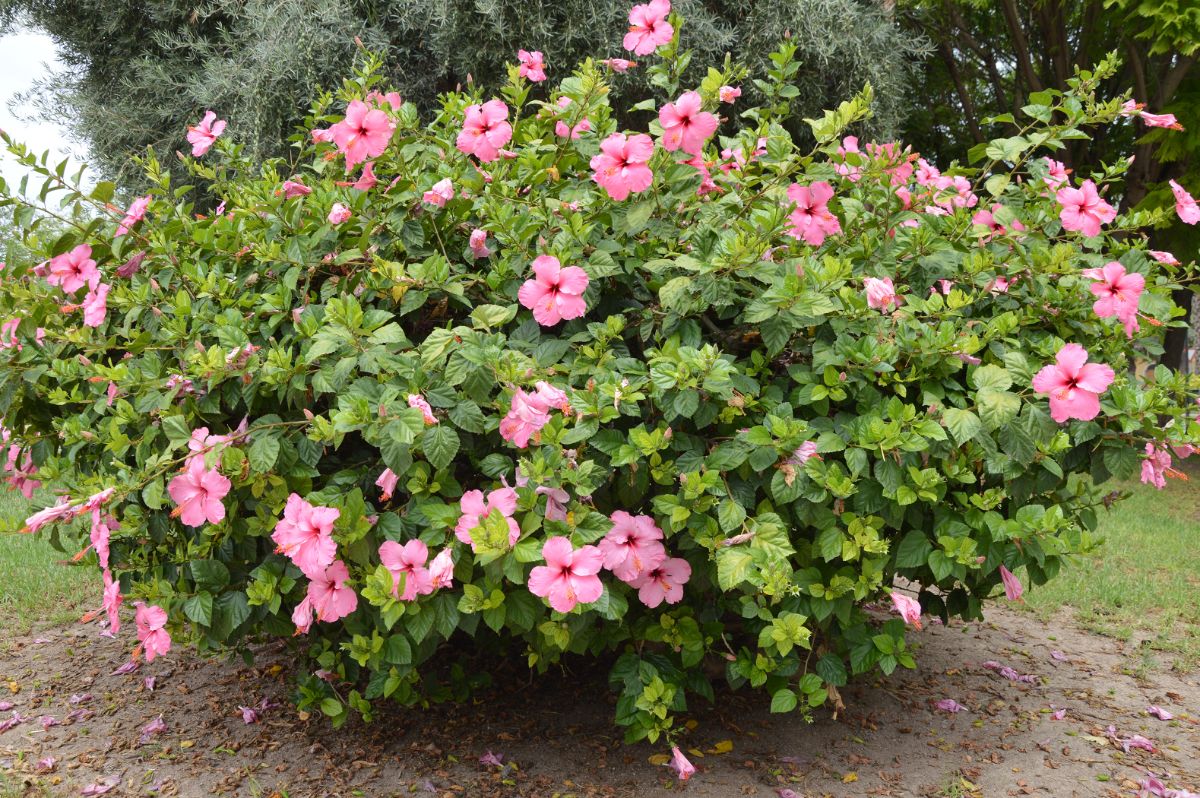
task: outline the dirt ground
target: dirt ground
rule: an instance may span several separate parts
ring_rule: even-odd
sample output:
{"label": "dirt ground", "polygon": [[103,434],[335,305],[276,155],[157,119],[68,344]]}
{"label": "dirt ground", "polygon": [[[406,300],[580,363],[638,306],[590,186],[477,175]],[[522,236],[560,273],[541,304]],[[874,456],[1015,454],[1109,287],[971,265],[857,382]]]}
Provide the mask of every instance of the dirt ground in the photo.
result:
{"label": "dirt ground", "polygon": [[[323,796],[530,796],[564,798],[688,795],[805,798],[821,796],[1133,796],[1151,772],[1169,788],[1200,790],[1200,688],[1196,675],[1181,676],[1164,667],[1146,668],[1137,642],[1123,643],[1077,630],[1064,618],[1049,627],[1022,613],[995,606],[985,624],[936,625],[917,635],[919,670],[845,688],[846,713],[835,721],[825,709],[809,725],[797,716],[772,716],[759,696],[724,693],[713,707],[694,705],[686,744],[699,771],[686,785],[673,781],[670,770],[651,761],[662,751],[647,745],[624,746],[612,721],[613,699],[600,673],[556,675],[536,683],[508,678],[509,690],[495,689],[466,706],[441,705],[422,710],[389,710],[368,727],[352,722],[337,732],[320,719],[301,720],[287,701],[287,653],[283,648],[263,650],[254,667],[175,652],[130,674],[112,674],[128,658],[124,643],[97,637],[94,627],[42,631],[11,641],[0,657],[0,708],[0,725],[15,712],[29,719],[0,734],[0,796],[34,795]],[[248,726],[238,708],[266,699],[280,702]],[[1152,741],[1154,751],[1121,745],[1135,734]],[[1033,683],[1011,680],[995,670],[997,663],[1029,677]],[[952,699],[965,708],[954,714],[936,707],[941,699]],[[166,730],[143,734],[143,729],[161,715]],[[1162,721],[1146,711],[1153,704],[1175,716]],[[489,752],[504,765],[480,763]],[[155,676],[155,690],[146,690],[146,676]],[[43,728],[43,715],[59,722]]]}

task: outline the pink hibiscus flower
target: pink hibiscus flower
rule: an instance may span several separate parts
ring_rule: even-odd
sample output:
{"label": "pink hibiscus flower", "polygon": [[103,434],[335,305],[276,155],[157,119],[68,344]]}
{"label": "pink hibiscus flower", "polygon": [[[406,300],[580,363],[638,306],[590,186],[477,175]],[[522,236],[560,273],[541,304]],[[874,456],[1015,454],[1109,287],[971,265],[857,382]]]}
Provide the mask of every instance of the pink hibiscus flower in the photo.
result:
{"label": "pink hibiscus flower", "polygon": [[427,400],[420,394],[407,394],[407,401],[408,407],[421,410],[425,425],[431,425],[440,423]]}
{"label": "pink hibiscus flower", "polygon": [[89,534],[89,543],[96,552],[101,568],[107,570],[109,566],[110,550],[110,537],[111,533],[110,522],[115,524],[115,520],[105,515],[99,507],[92,511],[92,522]]}
{"label": "pink hibiscus flower", "polygon": [[532,82],[541,82],[547,79],[545,70],[544,57],[542,51],[527,51],[521,48],[518,52],[519,70],[519,76],[526,78]]}
{"label": "pink hibiscus flower", "polygon": [[472,537],[472,530],[482,525],[484,519],[495,510],[504,518],[508,529],[508,546],[514,546],[520,537],[520,528],[512,517],[517,505],[517,496],[516,491],[508,487],[491,491],[487,494],[486,501],[482,490],[473,490],[465,492],[460,500],[461,515],[455,529],[456,538],[471,546],[473,551],[477,551],[476,545]]}
{"label": "pink hibiscus flower", "polygon": [[[994,237],[1008,234],[1011,229],[996,220],[996,215],[1003,206],[999,203],[994,203],[991,208],[977,211],[972,218],[972,223],[985,227],[988,231],[984,238],[985,241],[989,241]],[[1024,232],[1026,228],[1019,220],[1013,219],[1011,231],[1015,233]]]}
{"label": "pink hibiscus flower", "polygon": [[682,150],[693,155],[701,155],[705,142],[714,134],[719,122],[713,114],[703,111],[701,96],[695,90],[683,93],[674,103],[667,103],[659,111],[659,121],[663,128],[662,145],[668,151]]}
{"label": "pink hibiscus flower", "polygon": [[683,595],[683,585],[689,581],[691,574],[690,564],[682,558],[670,558],[664,560],[658,565],[645,571],[641,576],[629,582],[630,586],[638,589],[639,600],[648,608],[656,608],[665,600],[667,604],[675,604],[681,602]]}
{"label": "pink hibiscus flower", "polygon": [[568,613],[578,604],[587,604],[597,600],[603,592],[603,587],[598,575],[604,558],[597,546],[587,545],[575,550],[567,537],[556,536],[548,539],[543,546],[542,555],[547,565],[533,567],[528,578],[528,589],[535,595],[548,598],[552,608],[559,612]]}
{"label": "pink hibiscus flower", "polygon": [[722,85],[719,90],[718,93],[720,101],[726,103],[733,103],[736,99],[740,97],[742,93],[740,88],[726,85]]}
{"label": "pink hibiscus flower", "polygon": [[434,590],[452,587],[454,571],[453,552],[448,546],[434,557],[429,567],[430,584]]}
{"label": "pink hibiscus flower", "polygon": [[638,55],[646,55],[655,51],[658,47],[671,41],[675,30],[667,20],[671,7],[669,0],[651,0],[651,3],[635,5],[628,14],[629,28],[623,39],[624,48]]}
{"label": "pink hibiscus flower", "polygon": [[346,171],[350,171],[360,162],[383,154],[394,132],[395,124],[385,111],[375,108],[360,100],[355,100],[350,102],[343,120],[331,126],[329,130],[333,141],[345,157]]}
{"label": "pink hibiscus flower", "polygon": [[[382,563],[393,576],[392,593],[401,601],[412,601],[419,595],[426,595],[433,592],[433,586],[430,574],[425,565],[428,558],[428,549],[425,543],[419,540],[411,540],[402,545],[394,541],[386,541],[380,546],[379,555]],[[405,580],[403,595],[398,592],[402,576]]]}
{"label": "pink hibiscus flower", "polygon": [[113,579],[111,572],[107,567],[103,569],[103,581],[104,585],[102,603],[108,622],[108,629],[104,631],[104,636],[113,637],[119,632],[120,624],[119,609],[123,602],[123,598],[120,592],[120,585],[118,581]]}
{"label": "pink hibiscus flower", "polygon": [[369,161],[364,164],[359,178],[353,183],[351,187],[359,191],[369,191],[377,185],[378,181],[373,171],[373,162]]}
{"label": "pink hibiscus flower", "polygon": [[100,277],[95,261],[91,259],[92,250],[88,244],[80,244],[69,252],[60,254],[49,261],[46,281],[51,285],[60,286],[65,293],[72,294],[85,285],[92,287],[99,283]]}
{"label": "pink hibiscus flower", "polygon": [[225,509],[221,501],[231,488],[231,482],[215,468],[207,470],[203,458],[192,458],[187,463],[182,473],[173,478],[168,486],[168,493],[178,506],[171,516],[179,516],[184,525],[196,527],[203,526],[206,522],[216,524],[225,518]]}
{"label": "pink hibiscus flower", "polygon": [[311,188],[298,181],[287,180],[282,184],[281,189],[283,196],[287,199],[308,195],[312,192]]}
{"label": "pink hibiscus flower", "polygon": [[617,73],[626,73],[629,68],[637,66],[637,62],[625,59],[617,58],[604,59],[599,62],[607,67]]}
{"label": "pink hibiscus flower", "polygon": [[188,142],[192,144],[192,155],[197,158],[207,153],[224,130],[227,124],[225,120],[217,120],[215,112],[209,110],[197,125],[188,127],[186,137]]}
{"label": "pink hibiscus flower", "polygon": [[129,232],[135,224],[143,220],[147,209],[152,197],[147,195],[135,199],[126,212],[124,217],[121,221],[115,234],[116,238],[122,236]]}
{"label": "pink hibiscus flower", "polygon": [[1172,467],[1172,459],[1170,453],[1164,448],[1159,450],[1153,442],[1147,442],[1145,449],[1146,458],[1142,461],[1141,470],[1141,483],[1150,484],[1161,490],[1165,487],[1165,475]]}
{"label": "pink hibiscus flower", "polygon": [[331,224],[338,225],[343,223],[350,219],[352,214],[349,208],[345,205],[341,203],[335,203],[332,207],[327,218]]}
{"label": "pink hibiscus flower", "polygon": [[1145,286],[1145,277],[1137,272],[1127,273],[1124,266],[1118,262],[1114,261],[1099,269],[1086,270],[1085,275],[1096,281],[1089,285],[1090,292],[1097,298],[1092,307],[1099,318],[1117,317],[1124,326],[1128,337],[1132,338],[1133,332],[1139,329],[1137,313],[1140,296]]}
{"label": "pink hibiscus flower", "polygon": [[166,654],[171,648],[171,638],[165,627],[167,620],[167,614],[162,608],[154,605],[148,606],[139,601],[135,603],[136,610],[135,619],[140,646],[144,651],[147,662],[152,662],[156,657]]}
{"label": "pink hibiscus flower", "polygon": [[1001,578],[1003,583],[1007,599],[1011,601],[1016,601],[1020,599],[1024,591],[1023,586],[1019,579],[1004,565],[1000,565],[999,569]]}
{"label": "pink hibiscus flower", "polygon": [[565,414],[569,414],[571,410],[567,394],[562,390],[544,381],[539,381],[535,384],[536,392],[536,398],[548,408],[558,409]]}
{"label": "pink hibiscus flower", "polygon": [[[569,138],[573,140],[578,140],[582,133],[589,132],[592,128],[590,120],[585,117],[572,126],[568,126],[566,122],[560,119],[555,124],[555,135],[561,138]],[[570,106],[572,100],[568,97],[564,96],[559,98],[557,103],[559,107],[564,109]]]}
{"label": "pink hibiscus flower", "polygon": [[677,746],[672,746],[672,759],[669,766],[676,771],[680,781],[686,781],[695,774],[696,769]]}
{"label": "pink hibiscus flower", "polygon": [[1166,128],[1181,131],[1185,129],[1178,121],[1174,114],[1169,113],[1161,114],[1156,114],[1143,111],[1140,115],[1148,127],[1153,127]]}
{"label": "pink hibiscus flower", "polygon": [[920,617],[922,613],[919,601],[901,592],[893,590],[890,596],[896,611],[906,623],[919,630],[922,628]]}
{"label": "pink hibiscus flower", "polygon": [[586,304],[582,296],[589,285],[589,277],[583,269],[576,266],[563,267],[555,256],[540,255],[531,263],[535,278],[526,281],[519,290],[518,299],[523,306],[532,310],[534,318],[543,326],[553,326],[564,320],[579,318],[586,312]]}
{"label": "pink hibiscus flower", "polygon": [[473,154],[483,163],[494,161],[499,157],[500,149],[512,139],[512,128],[508,121],[509,110],[506,104],[499,100],[492,100],[482,105],[471,105],[466,109],[463,127],[457,138],[456,146],[460,151],[469,155]]}
{"label": "pink hibiscus flower", "polygon": [[637,193],[648,189],[653,181],[653,174],[647,164],[654,151],[653,141],[645,134],[626,135],[622,133],[613,133],[600,143],[601,152],[590,160],[594,181],[605,189],[612,200],[623,201],[632,193]]}
{"label": "pink hibiscus flower", "polygon": [[1047,175],[1043,178],[1043,182],[1053,190],[1057,190],[1063,187],[1067,183],[1069,174],[1071,170],[1067,169],[1063,163],[1046,156],[1043,160],[1047,170]]}
{"label": "pink hibiscus flower", "polygon": [[1115,375],[1111,367],[1103,364],[1087,363],[1088,353],[1080,344],[1071,343],[1063,346],[1056,355],[1056,363],[1044,367],[1033,377],[1032,386],[1037,393],[1049,395],[1051,417],[1060,424],[1072,418],[1087,421],[1096,417],[1100,412],[1099,397],[1113,382]]}
{"label": "pink hibiscus flower", "polygon": [[425,192],[422,198],[423,202],[428,203],[437,207],[444,207],[449,200],[453,199],[454,195],[454,191],[452,182],[450,178],[445,178],[433,185],[431,189]]}
{"label": "pink hibiscus flower", "polygon": [[1101,225],[1112,221],[1116,216],[1116,210],[1099,196],[1096,186],[1092,180],[1085,180],[1078,189],[1066,185],[1056,191],[1056,199],[1061,206],[1060,217],[1063,228],[1070,231],[1078,231],[1088,238],[1099,235]]}
{"label": "pink hibiscus flower", "polygon": [[83,322],[85,326],[96,328],[102,325],[106,316],[107,307],[106,302],[110,289],[108,284],[100,283],[87,293],[82,304],[83,312]]}
{"label": "pink hibiscus flower", "polygon": [[796,205],[789,216],[790,225],[787,234],[812,246],[820,246],[828,235],[841,233],[839,219],[829,211],[828,202],[834,195],[834,188],[827,181],[817,181],[808,186],[793,184],[787,189],[787,196]]}
{"label": "pink hibiscus flower", "polygon": [[941,176],[940,170],[936,167],[930,164],[923,158],[919,158],[917,162],[916,175],[916,181],[918,185],[927,187],[934,185],[936,180]]}
{"label": "pink hibiscus flower", "polygon": [[392,496],[398,483],[398,476],[389,468],[385,468],[376,480],[375,485],[381,489],[381,494],[380,499],[385,502],[389,500]]}
{"label": "pink hibiscus flower", "polygon": [[1147,250],[1147,254],[1156,261],[1168,265],[1180,265],[1181,262],[1170,252],[1166,251],[1152,250]]}
{"label": "pink hibiscus flower", "polygon": [[512,442],[521,449],[527,447],[530,439],[549,421],[549,408],[534,395],[529,394],[517,387],[510,403],[510,409],[499,425],[499,431],[503,439]]}
{"label": "pink hibiscus flower", "polygon": [[891,278],[878,278],[866,277],[863,281],[869,307],[886,311],[891,305],[898,307],[902,299],[897,295]]}
{"label": "pink hibiscus flower", "polygon": [[38,511],[25,519],[20,532],[28,534],[33,534],[39,531],[45,525],[67,518],[73,518],[75,512],[67,497],[61,497],[57,504]]}
{"label": "pink hibiscus flower", "polygon": [[618,510],[610,516],[613,526],[599,542],[599,549],[603,556],[603,565],[614,573],[620,580],[630,583],[644,576],[649,570],[659,567],[668,558],[662,543],[663,533],[652,517],[644,515],[633,516],[626,512]]}
{"label": "pink hibiscus flower", "polygon": [[278,546],[277,551],[289,557],[309,579],[314,579],[314,574],[319,575],[333,562],[336,554],[336,543],[332,538],[333,525],[340,515],[340,509],[322,506],[314,506],[293,492],[286,502],[283,518],[277,523],[271,538]]}
{"label": "pink hibiscus flower", "polygon": [[1189,225],[1194,225],[1200,221],[1200,207],[1192,196],[1179,184],[1171,179],[1169,183],[1176,201],[1176,210],[1180,220]]}
{"label": "pink hibiscus flower", "polygon": [[334,622],[351,614],[357,607],[357,596],[352,588],[345,586],[350,576],[347,567],[340,559],[312,574],[306,574],[310,580],[305,598],[293,611],[292,619],[297,628],[297,633],[307,633],[310,627],[313,615],[322,622]]}
{"label": "pink hibiscus flower", "polygon": [[491,251],[487,245],[487,238],[488,234],[486,230],[476,228],[471,233],[469,239],[469,248],[474,258],[485,258],[491,256]]}

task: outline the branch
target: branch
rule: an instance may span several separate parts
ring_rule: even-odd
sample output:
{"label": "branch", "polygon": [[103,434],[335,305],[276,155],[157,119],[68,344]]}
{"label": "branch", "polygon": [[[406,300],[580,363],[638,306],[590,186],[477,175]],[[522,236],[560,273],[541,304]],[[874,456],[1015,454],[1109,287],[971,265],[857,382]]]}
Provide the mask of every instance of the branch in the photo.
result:
{"label": "branch", "polygon": [[1155,100],[1153,111],[1158,112],[1172,100],[1180,85],[1190,69],[1197,62],[1197,56],[1184,57],[1172,68],[1168,72],[1159,83],[1159,88]]}
{"label": "branch", "polygon": [[1002,6],[1006,23],[1013,41],[1018,71],[1030,91],[1040,91],[1044,88],[1032,65],[1028,43],[1016,7],[1015,0],[1002,0]]}
{"label": "branch", "polygon": [[1145,67],[1140,53],[1136,45],[1132,40],[1125,38],[1124,43],[1130,57],[1129,62],[1134,74],[1134,82],[1135,100],[1146,104],[1150,101],[1145,75]]}
{"label": "branch", "polygon": [[959,37],[966,48],[976,55],[982,63],[987,72],[995,94],[995,99],[998,106],[1003,108],[1008,106],[1001,76],[996,66],[995,59],[971,33],[967,24],[953,0],[943,0],[943,4],[953,23],[959,32]]}
{"label": "branch", "polygon": [[939,46],[939,51],[953,81],[972,137],[975,143],[980,143],[985,140],[979,127],[977,111],[965,85],[951,49],[947,43],[943,42]]}

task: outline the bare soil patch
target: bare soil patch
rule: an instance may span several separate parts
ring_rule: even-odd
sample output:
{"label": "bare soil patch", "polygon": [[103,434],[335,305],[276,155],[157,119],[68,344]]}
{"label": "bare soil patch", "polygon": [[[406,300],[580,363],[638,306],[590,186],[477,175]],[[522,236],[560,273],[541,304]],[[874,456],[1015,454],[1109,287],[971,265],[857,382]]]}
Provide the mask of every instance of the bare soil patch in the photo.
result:
{"label": "bare soil patch", "polygon": [[[936,625],[917,635],[919,669],[872,683],[856,683],[842,691],[847,709],[836,721],[823,709],[811,724],[794,715],[773,717],[758,697],[720,692],[716,706],[693,705],[685,742],[699,771],[688,784],[676,783],[667,768],[649,761],[661,748],[624,745],[612,721],[614,700],[599,668],[533,680],[524,674],[496,674],[496,687],[469,704],[385,710],[373,724],[333,729],[319,717],[301,721],[288,701],[290,655],[284,647],[261,649],[255,666],[176,653],[127,675],[113,674],[129,655],[125,643],[97,637],[94,628],[50,629],[10,640],[0,655],[0,699],[27,720],[0,734],[0,795],[79,795],[90,785],[117,785],[106,795],[249,796],[517,796],[629,798],[647,796],[823,796],[1133,796],[1149,771],[1172,787],[1200,790],[1200,687],[1195,676],[1146,667],[1138,646],[1080,631],[1062,616],[1049,626],[1026,614],[995,606],[987,623]],[[252,706],[265,698],[278,703],[253,724],[245,725],[238,705]],[[1012,681],[981,665],[989,660],[1038,678],[1035,684]],[[1123,747],[1116,741],[1138,734],[1153,742],[1154,751]],[[953,699],[966,709],[953,715],[935,707],[940,699]],[[167,730],[143,736],[143,728],[161,715]],[[1165,722],[1146,713],[1153,704],[1175,717]],[[490,751],[506,766],[479,763]],[[156,677],[152,693],[143,683],[146,676]],[[59,722],[43,729],[43,715]]]}

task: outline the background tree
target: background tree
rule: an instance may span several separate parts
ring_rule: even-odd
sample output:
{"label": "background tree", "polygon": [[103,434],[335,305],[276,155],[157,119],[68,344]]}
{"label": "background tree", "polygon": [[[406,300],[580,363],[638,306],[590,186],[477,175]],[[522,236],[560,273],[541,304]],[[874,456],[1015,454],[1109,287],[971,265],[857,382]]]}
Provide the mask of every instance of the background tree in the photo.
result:
{"label": "background tree", "polygon": [[[286,153],[286,141],[319,89],[335,89],[350,71],[356,55],[356,37],[369,49],[385,54],[389,80],[420,107],[431,108],[437,95],[472,77],[489,88],[501,83],[519,48],[544,51],[553,81],[585,56],[625,57],[620,38],[632,0],[239,0],[0,0],[0,31],[22,23],[45,29],[59,45],[67,73],[43,81],[35,90],[42,113],[63,122],[90,145],[92,163],[104,175],[135,189],[140,178],[127,158],[152,146],[163,163],[174,163],[173,152],[183,147],[183,127],[211,106],[232,123],[231,130],[254,157]],[[675,7],[687,18],[683,46],[694,50],[692,81],[699,81],[698,65],[719,62],[727,51],[760,74],[767,55],[786,34],[796,43],[802,67],[793,98],[797,116],[810,116],[851,96],[869,80],[878,97],[868,129],[873,135],[894,136],[909,109],[909,85],[923,43],[900,30],[887,7],[873,0],[677,0]],[[624,96],[644,96],[644,69],[635,69],[614,80],[618,110]],[[744,103],[756,100],[754,87],[747,85]]]}
{"label": "background tree", "polygon": [[[1036,93],[1047,89],[1064,90],[1076,67],[1087,69],[1109,52],[1117,51],[1124,60],[1123,71],[1107,81],[1101,92],[1111,97],[1132,88],[1134,99],[1154,112],[1173,112],[1185,128],[1184,133],[1150,130],[1139,120],[1093,132],[1094,138],[1069,141],[1059,157],[1069,168],[1084,172],[1127,155],[1136,156],[1119,197],[1121,209],[1164,206],[1173,203],[1167,183],[1172,178],[1193,189],[1200,187],[1200,69],[1195,66],[1200,53],[1200,4],[1187,0],[901,0],[900,19],[912,31],[931,38],[935,54],[920,73],[917,96],[923,98],[907,120],[905,138],[921,151],[966,161],[970,148],[1010,129],[1013,136],[1018,130],[1011,122],[987,123],[987,118],[1010,114],[1020,119],[1020,111]],[[1152,232],[1155,247],[1170,250],[1185,262],[1194,259],[1200,242],[1200,230],[1176,223]],[[1167,331],[1163,361],[1178,368],[1185,360],[1187,327]],[[1193,302],[1190,287],[1176,292],[1175,302],[1187,310]]]}

